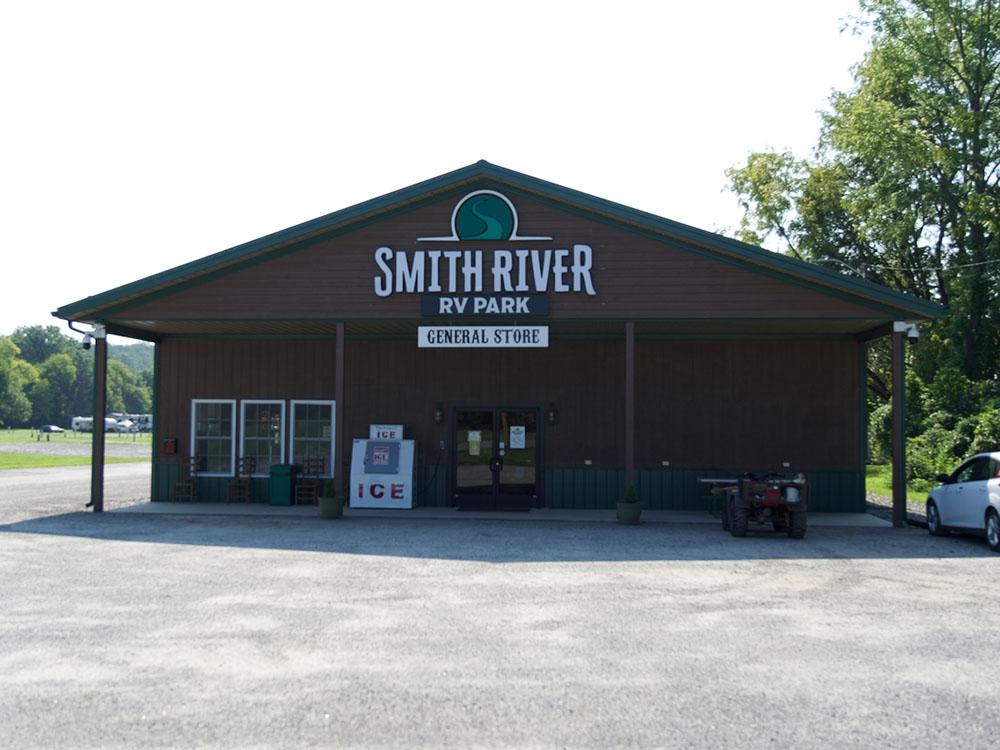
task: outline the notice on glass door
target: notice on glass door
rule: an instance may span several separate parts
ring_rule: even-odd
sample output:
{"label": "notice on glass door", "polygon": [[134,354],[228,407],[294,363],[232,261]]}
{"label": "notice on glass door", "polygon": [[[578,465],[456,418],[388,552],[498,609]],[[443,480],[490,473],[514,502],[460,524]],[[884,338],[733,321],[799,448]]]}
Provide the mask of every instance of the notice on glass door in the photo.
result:
{"label": "notice on glass door", "polygon": [[524,449],[526,446],[526,427],[522,425],[512,425],[510,428],[510,449]]}
{"label": "notice on glass door", "polygon": [[470,456],[478,456],[481,452],[481,431],[475,430],[468,430],[468,451]]}

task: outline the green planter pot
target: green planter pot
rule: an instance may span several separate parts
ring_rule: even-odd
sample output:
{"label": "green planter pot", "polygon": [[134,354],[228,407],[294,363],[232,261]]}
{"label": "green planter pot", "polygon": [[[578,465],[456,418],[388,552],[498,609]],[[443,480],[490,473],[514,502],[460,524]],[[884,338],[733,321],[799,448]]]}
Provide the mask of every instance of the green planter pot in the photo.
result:
{"label": "green planter pot", "polygon": [[340,497],[320,497],[318,500],[320,518],[327,519],[339,519],[343,514],[344,499]]}
{"label": "green planter pot", "polygon": [[619,502],[617,505],[617,519],[619,523],[630,525],[637,525],[640,523],[641,509],[640,503],[629,503]]}

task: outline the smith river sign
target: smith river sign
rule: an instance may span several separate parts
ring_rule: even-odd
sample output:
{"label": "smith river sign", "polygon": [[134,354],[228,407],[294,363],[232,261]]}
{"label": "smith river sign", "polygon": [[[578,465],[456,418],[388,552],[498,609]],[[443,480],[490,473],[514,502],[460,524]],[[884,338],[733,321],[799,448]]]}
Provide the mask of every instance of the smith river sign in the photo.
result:
{"label": "smith river sign", "polygon": [[[518,215],[512,202],[501,193],[490,190],[477,190],[463,197],[453,209],[450,235],[417,238],[417,243],[438,243],[446,246],[434,249],[404,250],[381,246],[374,251],[376,271],[373,281],[375,295],[384,298],[396,294],[421,294],[421,312],[423,316],[544,316],[549,314],[548,294],[579,293],[596,296],[592,277],[593,251],[588,244],[575,244],[566,248],[538,248],[539,244],[553,240],[547,236],[526,236],[518,234]],[[516,242],[520,247],[500,248],[489,251],[478,249],[447,249],[446,243],[470,242]],[[535,247],[523,247],[523,243],[534,243]]]}

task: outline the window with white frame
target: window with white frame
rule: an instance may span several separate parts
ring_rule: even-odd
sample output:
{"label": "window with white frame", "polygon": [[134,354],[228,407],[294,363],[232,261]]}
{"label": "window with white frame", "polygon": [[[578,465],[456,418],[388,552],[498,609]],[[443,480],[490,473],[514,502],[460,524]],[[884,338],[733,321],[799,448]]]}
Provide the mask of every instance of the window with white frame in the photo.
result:
{"label": "window with white frame", "polygon": [[291,404],[292,414],[291,462],[303,467],[309,458],[322,458],[324,463],[323,476],[334,477],[333,464],[335,412],[335,401],[307,400],[293,400]]}
{"label": "window with white frame", "polygon": [[268,475],[273,464],[284,463],[284,426],[285,406],[284,401],[270,400],[243,400],[241,404],[242,437],[241,458],[251,458],[255,460],[254,475]]}
{"label": "window with white frame", "polygon": [[235,458],[235,400],[217,399],[193,399],[192,404],[191,439],[192,455],[198,459],[199,472],[206,475],[229,476],[233,474]]}

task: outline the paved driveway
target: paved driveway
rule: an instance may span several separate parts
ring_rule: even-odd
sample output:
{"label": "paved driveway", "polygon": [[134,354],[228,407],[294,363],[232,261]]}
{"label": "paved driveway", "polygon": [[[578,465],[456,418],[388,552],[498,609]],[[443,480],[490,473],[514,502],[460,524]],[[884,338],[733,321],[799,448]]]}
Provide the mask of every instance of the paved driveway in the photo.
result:
{"label": "paved driveway", "polygon": [[[86,466],[40,469],[0,470],[0,523],[82,510],[90,499],[91,468]],[[151,467],[149,463],[124,463],[105,465],[105,507],[109,509],[122,507],[149,500]]]}
{"label": "paved driveway", "polygon": [[0,524],[0,745],[87,746],[518,745],[603,746],[990,746],[1000,735],[995,633],[1000,632],[999,560],[974,539],[933,539],[917,530],[815,528],[803,542],[768,536],[736,540],[709,526],[467,520],[225,518],[73,513]]}

